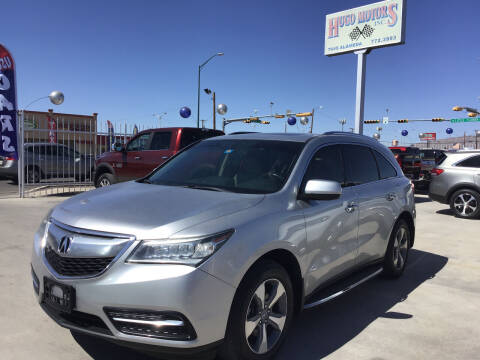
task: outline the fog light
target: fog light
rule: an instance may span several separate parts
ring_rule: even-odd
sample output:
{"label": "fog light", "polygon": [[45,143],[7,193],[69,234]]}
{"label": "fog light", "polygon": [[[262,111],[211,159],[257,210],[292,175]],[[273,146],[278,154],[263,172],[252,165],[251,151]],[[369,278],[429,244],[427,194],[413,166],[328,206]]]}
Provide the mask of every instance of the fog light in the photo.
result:
{"label": "fog light", "polygon": [[142,310],[111,308],[104,308],[104,310],[110,320],[117,330],[123,333],[133,335],[173,340],[184,341],[195,340],[196,334],[191,324],[186,317],[179,313],[175,312],[163,312]]}

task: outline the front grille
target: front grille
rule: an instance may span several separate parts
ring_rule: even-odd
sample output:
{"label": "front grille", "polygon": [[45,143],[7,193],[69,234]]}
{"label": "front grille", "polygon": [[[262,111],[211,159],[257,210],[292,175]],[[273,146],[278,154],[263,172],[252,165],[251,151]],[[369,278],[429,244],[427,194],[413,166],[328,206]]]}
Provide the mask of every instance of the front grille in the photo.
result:
{"label": "front grille", "polygon": [[111,331],[100,317],[90,314],[77,311],[73,311],[70,313],[61,312],[53,308],[42,302],[41,305],[43,309],[50,317],[61,325],[68,328],[75,327],[99,333],[108,335],[112,335]]}
{"label": "front grille", "polygon": [[45,257],[48,262],[57,273],[63,276],[93,276],[103,272],[112,261],[114,257],[79,258],[71,257],[63,257],[57,254],[50,246],[45,246]]}

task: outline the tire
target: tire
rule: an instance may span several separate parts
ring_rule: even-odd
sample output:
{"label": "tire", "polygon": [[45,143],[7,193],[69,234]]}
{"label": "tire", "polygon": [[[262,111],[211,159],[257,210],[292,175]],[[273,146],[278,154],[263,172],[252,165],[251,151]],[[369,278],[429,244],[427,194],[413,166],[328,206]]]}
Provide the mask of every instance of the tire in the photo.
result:
{"label": "tire", "polygon": [[477,191],[470,189],[460,189],[454,193],[451,197],[450,202],[450,206],[456,217],[469,219],[478,218],[480,217],[480,195]]}
{"label": "tire", "polygon": [[25,169],[25,175],[24,173],[25,179],[25,184],[31,184],[40,183],[40,181],[42,177],[41,171],[36,167],[30,167]]}
{"label": "tire", "polygon": [[96,188],[103,187],[111,185],[115,183],[115,179],[113,174],[109,173],[103,173],[96,179],[95,186]]}
{"label": "tire", "polygon": [[388,277],[397,278],[403,274],[408,258],[409,249],[411,244],[412,232],[407,222],[403,219],[399,219],[395,225],[391,234],[384,261],[383,274]]}
{"label": "tire", "polygon": [[[247,274],[238,288],[231,308],[225,340],[218,354],[219,358],[225,360],[265,360],[273,358],[284,340],[292,321],[294,312],[294,298],[293,289],[290,277],[284,268],[276,262],[269,260],[264,260],[255,265]],[[262,341],[265,333],[269,342]],[[261,301],[262,293],[263,288],[264,299]],[[250,335],[247,337],[247,330]],[[281,293],[281,297],[276,297]],[[267,305],[270,301],[274,302]]]}

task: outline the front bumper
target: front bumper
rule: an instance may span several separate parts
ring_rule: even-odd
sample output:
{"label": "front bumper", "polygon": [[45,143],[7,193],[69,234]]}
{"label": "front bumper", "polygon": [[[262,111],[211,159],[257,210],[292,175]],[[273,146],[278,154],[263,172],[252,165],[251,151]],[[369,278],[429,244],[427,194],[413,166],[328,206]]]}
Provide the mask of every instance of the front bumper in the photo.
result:
{"label": "front bumper", "polygon": [[[203,271],[199,268],[181,265],[128,264],[125,260],[136,245],[137,241],[104,273],[98,277],[87,279],[56,279],[44,263],[42,243],[42,235],[36,233],[32,258],[32,268],[37,278],[38,288],[37,300],[48,314],[61,326],[74,330],[134,345],[148,345],[187,351],[205,347],[211,344],[221,341],[224,337],[231,305],[235,292],[235,288]],[[180,313],[189,321],[196,333],[195,340],[184,341],[154,338],[146,336],[131,335],[118,331],[105,312],[105,308],[138,309],[149,311],[170,312]],[[42,303],[44,288],[44,277],[50,278],[75,288],[76,298],[74,313],[92,315],[99,318],[105,324],[106,328],[86,326],[81,322],[73,322],[51,311]]]}

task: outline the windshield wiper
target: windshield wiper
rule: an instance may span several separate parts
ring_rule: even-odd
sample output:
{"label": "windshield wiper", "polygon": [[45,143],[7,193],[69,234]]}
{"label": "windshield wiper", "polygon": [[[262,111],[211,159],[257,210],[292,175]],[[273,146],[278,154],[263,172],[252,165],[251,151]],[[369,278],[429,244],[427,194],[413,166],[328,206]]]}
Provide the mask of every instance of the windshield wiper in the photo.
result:
{"label": "windshield wiper", "polygon": [[196,189],[213,191],[224,192],[231,192],[223,188],[209,186],[197,185],[185,185],[182,187],[187,188]]}

